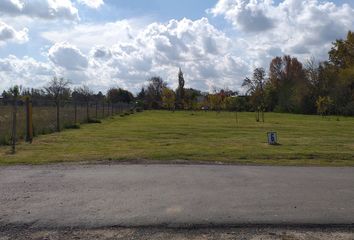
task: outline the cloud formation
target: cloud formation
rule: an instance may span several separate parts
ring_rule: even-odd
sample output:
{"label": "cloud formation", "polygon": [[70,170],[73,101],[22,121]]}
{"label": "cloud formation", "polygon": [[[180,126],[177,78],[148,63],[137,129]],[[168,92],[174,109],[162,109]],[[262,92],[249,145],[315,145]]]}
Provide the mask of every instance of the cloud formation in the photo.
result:
{"label": "cloud formation", "polygon": [[102,0],[78,0],[79,3],[87,6],[91,8],[96,9],[100,7],[104,4],[104,1]]}
{"label": "cloud formation", "polygon": [[25,87],[43,87],[50,79],[50,78],[56,74],[52,66],[48,63],[44,63],[37,61],[34,59],[26,56],[22,58],[17,57],[10,54],[7,58],[0,58],[0,89],[6,89],[11,86],[16,85],[21,85]]}
{"label": "cloud formation", "polygon": [[271,0],[219,0],[215,7],[207,11],[215,16],[222,16],[235,27],[239,35],[238,41],[247,49],[261,59],[262,55],[270,55],[274,53],[283,54],[292,54],[302,56],[306,55],[308,56],[313,55],[323,60],[331,44],[335,39],[342,38],[346,35],[347,31],[353,29],[354,25],[354,9],[347,4],[339,5],[329,1],[309,0],[285,0],[278,4]]}
{"label": "cloud formation", "polygon": [[79,18],[78,13],[78,9],[74,7],[70,0],[32,0],[28,1],[24,0],[0,0],[0,12],[6,15],[17,16],[24,16],[36,18],[49,19],[57,19],[78,20]]}
{"label": "cloud formation", "polygon": [[1,47],[1,43],[4,43],[8,41],[13,41],[19,43],[23,43],[28,41],[28,29],[26,28],[22,29],[24,30],[17,31],[12,27],[8,25],[0,20],[0,45]]}
{"label": "cloud formation", "polygon": [[275,19],[272,19],[271,15],[267,12],[269,8],[273,3],[271,0],[262,0],[258,1],[250,0],[219,0],[215,7],[207,11],[215,16],[221,15],[225,17],[225,19],[232,23],[237,29],[247,32],[254,32],[265,31],[274,27],[275,25]]}
{"label": "cloud formation", "polygon": [[49,51],[48,55],[50,60],[57,66],[63,68],[67,70],[85,70],[88,66],[88,59],[83,55],[79,49],[74,46],[64,42],[65,43],[57,43],[50,48]]}

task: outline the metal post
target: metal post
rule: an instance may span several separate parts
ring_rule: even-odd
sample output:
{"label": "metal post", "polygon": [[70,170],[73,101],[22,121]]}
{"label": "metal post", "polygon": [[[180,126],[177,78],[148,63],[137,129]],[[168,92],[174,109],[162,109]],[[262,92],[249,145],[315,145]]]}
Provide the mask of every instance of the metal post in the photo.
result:
{"label": "metal post", "polygon": [[105,104],[103,101],[102,106],[102,118],[105,118]]}
{"label": "metal post", "polygon": [[12,154],[15,154],[16,150],[16,138],[17,138],[16,134],[17,128],[16,130],[17,118],[17,97],[14,98],[13,109],[13,115],[12,132]]}
{"label": "metal post", "polygon": [[32,143],[33,137],[33,126],[32,109],[32,100],[31,102],[30,97],[26,97],[26,130],[26,141]]}

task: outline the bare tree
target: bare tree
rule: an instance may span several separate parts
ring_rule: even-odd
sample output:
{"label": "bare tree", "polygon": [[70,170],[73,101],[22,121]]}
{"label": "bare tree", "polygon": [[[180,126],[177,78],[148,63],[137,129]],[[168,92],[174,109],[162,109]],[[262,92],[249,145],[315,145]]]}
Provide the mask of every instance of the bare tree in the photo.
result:
{"label": "bare tree", "polygon": [[76,95],[86,103],[86,110],[87,122],[91,121],[90,120],[89,109],[89,104],[91,99],[94,94],[92,90],[87,86],[86,85],[82,85],[84,86],[75,89],[75,95]]}
{"label": "bare tree", "polygon": [[248,78],[244,79],[242,86],[247,88],[247,92],[246,93],[251,95],[251,99],[253,103],[254,107],[257,112],[256,120],[260,122],[260,112],[262,117],[262,121],[264,122],[264,118],[265,96],[265,90],[266,80],[265,75],[266,77],[265,70],[262,68],[256,68],[254,71],[252,79]]}
{"label": "bare tree", "polygon": [[45,87],[45,90],[49,96],[53,98],[56,106],[57,112],[57,117],[56,115],[57,121],[57,130],[59,133],[60,129],[60,107],[61,101],[66,95],[69,96],[70,94],[70,87],[69,89],[70,82],[64,78],[60,78],[54,77],[49,83],[47,87]]}

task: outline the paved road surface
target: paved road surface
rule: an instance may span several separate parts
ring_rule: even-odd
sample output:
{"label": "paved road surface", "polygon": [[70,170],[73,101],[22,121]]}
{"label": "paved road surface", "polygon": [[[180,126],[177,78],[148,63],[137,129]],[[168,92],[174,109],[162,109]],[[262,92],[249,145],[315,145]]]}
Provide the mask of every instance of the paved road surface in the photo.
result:
{"label": "paved road surface", "polygon": [[53,165],[49,166],[26,166],[0,167],[0,226],[19,226],[27,224],[35,228],[59,228],[72,227],[85,228],[115,226],[169,226],[173,227],[184,226],[220,226],[254,224],[294,225],[315,224],[354,224],[354,168],[315,168],[293,167],[228,166],[208,165]]}

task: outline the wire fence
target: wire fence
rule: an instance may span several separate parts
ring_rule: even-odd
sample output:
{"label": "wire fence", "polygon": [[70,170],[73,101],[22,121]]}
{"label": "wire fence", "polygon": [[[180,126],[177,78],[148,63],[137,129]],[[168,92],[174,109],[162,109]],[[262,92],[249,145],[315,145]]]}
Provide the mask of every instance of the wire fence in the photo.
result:
{"label": "wire fence", "polygon": [[64,101],[57,102],[52,100],[35,99],[11,100],[0,99],[0,145],[8,145],[21,140],[32,140],[33,137],[43,134],[48,134],[68,128],[73,128],[79,124],[94,122],[97,122],[102,119],[119,114],[131,111],[135,107],[131,104],[123,103],[117,103],[113,104],[105,102],[86,102]]}

